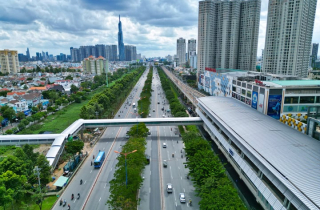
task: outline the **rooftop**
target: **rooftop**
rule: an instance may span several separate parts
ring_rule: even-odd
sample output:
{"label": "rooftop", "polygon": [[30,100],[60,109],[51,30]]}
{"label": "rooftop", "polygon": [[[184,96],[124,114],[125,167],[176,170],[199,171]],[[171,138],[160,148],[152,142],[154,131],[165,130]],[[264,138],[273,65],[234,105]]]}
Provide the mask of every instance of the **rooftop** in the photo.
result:
{"label": "rooftop", "polygon": [[250,151],[257,161],[274,174],[279,180],[308,206],[315,207],[315,204],[319,209],[320,203],[320,190],[319,192],[320,181],[319,177],[320,171],[320,142],[287,126],[272,118],[261,113],[238,101],[231,98],[223,97],[204,97],[198,99],[200,105],[202,106],[213,116],[238,140],[240,145]]}
{"label": "rooftop", "polygon": [[272,83],[274,83],[283,87],[292,86],[319,86],[320,88],[320,80],[282,80],[280,81],[272,81]]}

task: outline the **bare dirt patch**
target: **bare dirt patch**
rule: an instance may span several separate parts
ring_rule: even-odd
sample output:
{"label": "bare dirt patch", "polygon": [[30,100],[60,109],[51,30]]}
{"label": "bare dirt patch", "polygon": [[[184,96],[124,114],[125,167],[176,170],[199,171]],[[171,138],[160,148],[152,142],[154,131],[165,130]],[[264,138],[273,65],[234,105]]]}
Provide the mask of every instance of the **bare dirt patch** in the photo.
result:
{"label": "bare dirt patch", "polygon": [[38,148],[36,148],[32,151],[36,153],[36,152],[40,152],[38,153],[41,154],[46,155],[49,150],[51,146],[51,144],[43,144]]}

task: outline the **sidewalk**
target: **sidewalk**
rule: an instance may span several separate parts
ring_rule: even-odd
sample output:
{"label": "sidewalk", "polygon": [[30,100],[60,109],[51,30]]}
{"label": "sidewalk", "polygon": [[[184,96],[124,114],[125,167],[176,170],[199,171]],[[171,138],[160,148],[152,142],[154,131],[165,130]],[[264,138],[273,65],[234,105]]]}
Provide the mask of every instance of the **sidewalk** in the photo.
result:
{"label": "sidewalk", "polygon": [[12,126],[11,123],[9,123],[8,126],[7,126],[3,128],[1,126],[1,131],[0,131],[2,135],[8,130],[18,126],[19,123],[12,123]]}

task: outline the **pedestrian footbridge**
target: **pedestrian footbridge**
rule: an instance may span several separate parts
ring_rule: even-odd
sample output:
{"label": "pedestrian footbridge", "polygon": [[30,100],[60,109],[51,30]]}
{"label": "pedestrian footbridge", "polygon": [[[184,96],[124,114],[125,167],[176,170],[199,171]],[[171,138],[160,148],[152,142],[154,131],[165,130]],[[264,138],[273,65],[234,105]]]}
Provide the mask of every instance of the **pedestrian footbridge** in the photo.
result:
{"label": "pedestrian footbridge", "polygon": [[203,123],[200,117],[183,117],[179,118],[140,118],[132,119],[134,118],[126,119],[96,119],[88,120],[80,119],[76,121],[67,128],[60,134],[45,134],[23,135],[4,135],[0,136],[0,145],[12,145],[35,144],[52,144],[50,149],[47,154],[46,157],[52,167],[55,168],[59,158],[63,151],[64,144],[66,143],[66,139],[70,136],[73,136],[83,129],[87,128],[108,127],[130,127],[137,124],[141,123],[145,123],[146,126],[162,126],[185,125],[202,125]]}

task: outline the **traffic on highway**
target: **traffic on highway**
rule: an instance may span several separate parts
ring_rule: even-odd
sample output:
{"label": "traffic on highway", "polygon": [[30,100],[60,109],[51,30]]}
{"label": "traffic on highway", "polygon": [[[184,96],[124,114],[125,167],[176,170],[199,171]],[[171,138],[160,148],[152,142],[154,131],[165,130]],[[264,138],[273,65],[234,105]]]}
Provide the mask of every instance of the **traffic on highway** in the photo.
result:
{"label": "traffic on highway", "polygon": [[[195,194],[191,180],[187,178],[188,169],[184,166],[185,156],[184,147],[177,126],[167,126],[159,127],[148,127],[150,132],[147,138],[146,153],[149,160],[141,176],[145,179],[138,193],[140,200],[139,209],[199,209],[198,203],[199,199]],[[69,204],[71,209],[91,209],[100,210],[108,208],[106,204],[110,195],[109,188],[117,162],[117,158],[118,154],[113,151],[121,151],[121,148],[128,139],[127,132],[130,128],[120,127],[110,127],[106,129],[88,157],[78,170],[76,174],[60,197],[53,209],[66,209]],[[156,68],[153,68],[152,93],[149,117],[171,117],[169,104],[165,97]],[[128,118],[140,118],[136,106],[150,67],[147,68],[126,100],[115,115],[115,119]],[[67,204],[66,206],[60,205],[60,201]],[[77,195],[77,199],[72,199],[72,195]],[[190,207],[189,200],[193,201]]]}

